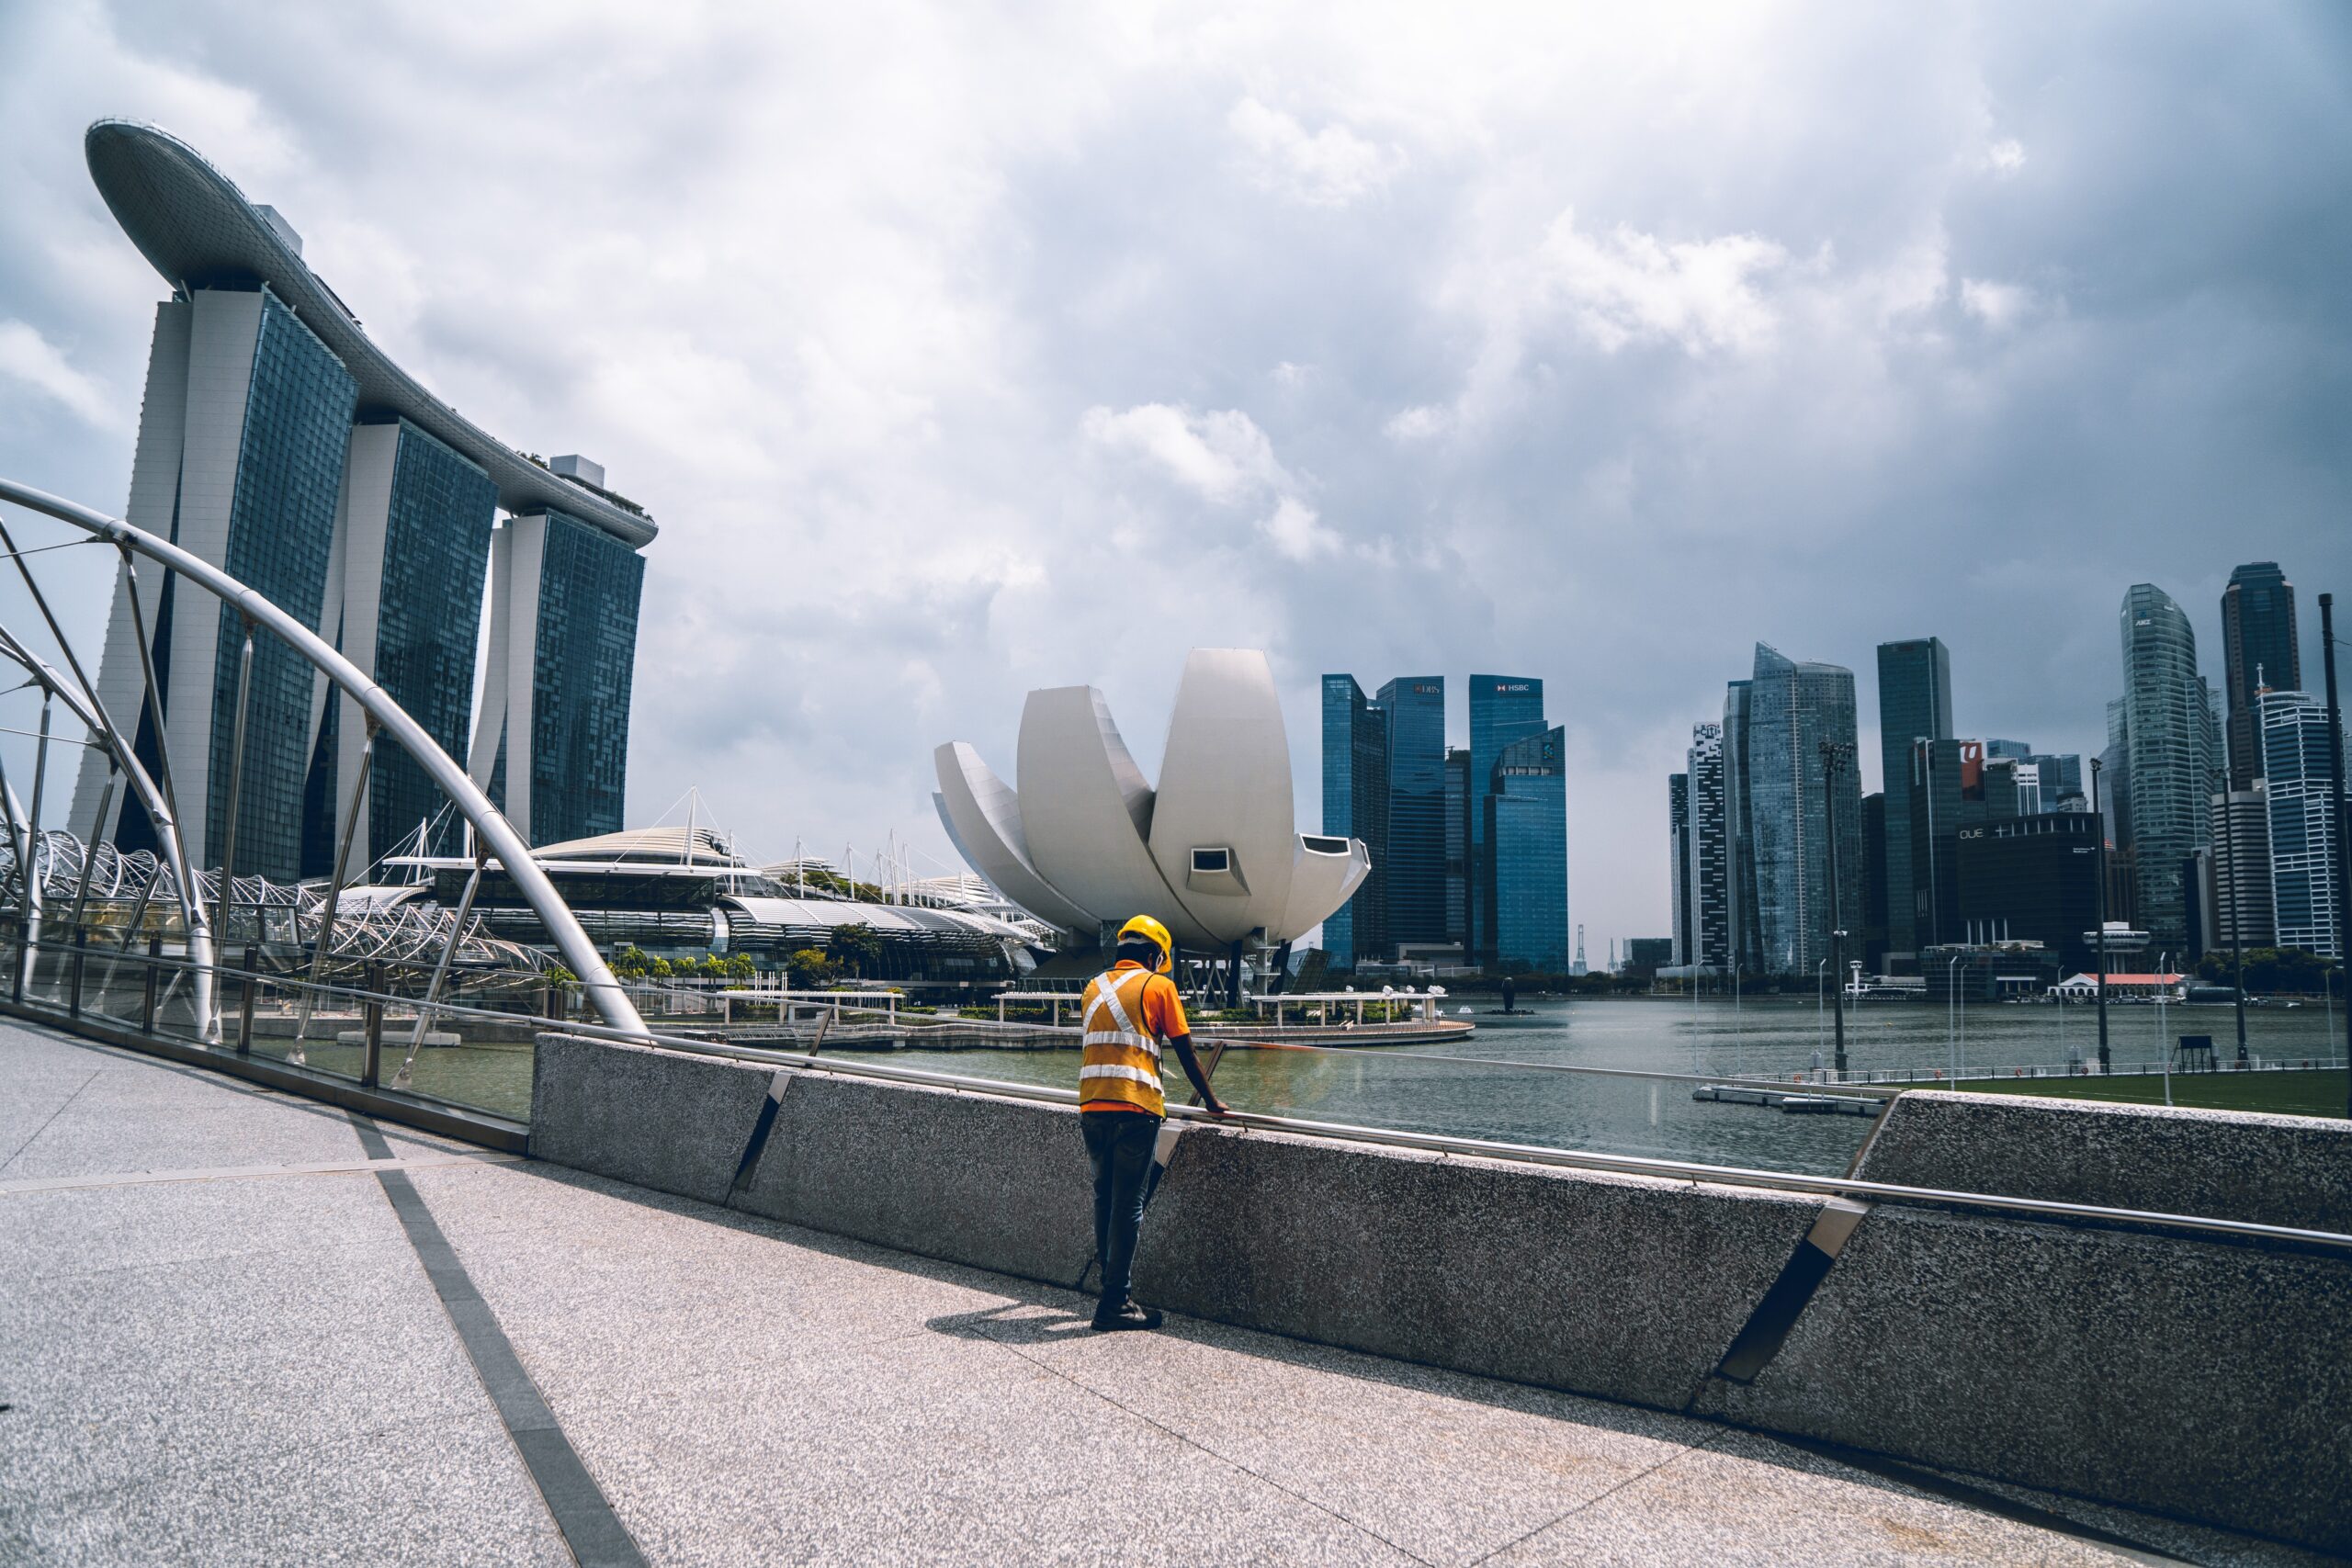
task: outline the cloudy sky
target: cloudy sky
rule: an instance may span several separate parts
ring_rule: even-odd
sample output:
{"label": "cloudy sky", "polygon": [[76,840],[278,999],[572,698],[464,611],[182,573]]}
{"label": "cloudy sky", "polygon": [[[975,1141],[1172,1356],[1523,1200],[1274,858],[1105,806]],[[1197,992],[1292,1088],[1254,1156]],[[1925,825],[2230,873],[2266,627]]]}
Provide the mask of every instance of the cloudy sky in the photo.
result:
{"label": "cloudy sky", "polygon": [[[1445,672],[1455,712],[1471,670],[1539,675],[1570,741],[1571,903],[1590,944],[1666,930],[1664,776],[1758,640],[1855,668],[1871,736],[1876,642],[1934,632],[1951,645],[1961,731],[2094,750],[2120,678],[2116,608],[2128,583],[2154,580],[2185,603],[2219,680],[2219,592],[2233,562],[2275,557],[2301,589],[2313,684],[2317,590],[2352,585],[2352,9],[2333,6],[1096,7],[410,3],[374,8],[167,3],[0,6],[0,472],[118,511],[124,500],[157,278],[110,221],[82,164],[83,127],[110,114],[164,124],[302,231],[307,256],[398,362],[513,446],[590,454],[654,513],[633,727],[630,819],[650,820],[692,784],[757,852],[902,840],[952,859],[929,804],[931,747],[966,738],[1010,774],[1021,697],[1038,684],[1100,684],[1148,771],[1189,646],[1261,646],[1284,686],[1304,825],[1317,821],[1317,676]],[[106,563],[71,550],[46,560],[69,616],[96,626]]]}

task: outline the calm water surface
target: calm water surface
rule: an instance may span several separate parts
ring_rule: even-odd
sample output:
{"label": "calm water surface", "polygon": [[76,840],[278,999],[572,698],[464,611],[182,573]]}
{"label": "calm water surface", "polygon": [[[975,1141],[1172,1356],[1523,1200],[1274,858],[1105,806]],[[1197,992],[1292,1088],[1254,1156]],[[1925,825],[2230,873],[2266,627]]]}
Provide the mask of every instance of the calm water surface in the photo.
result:
{"label": "calm water surface", "polygon": [[[1449,1059],[1461,1057],[1710,1075],[1800,1073],[1834,1056],[1830,1025],[1809,1000],[1746,998],[1740,1005],[1642,998],[1536,1002],[1529,1019],[1476,1016],[1477,1032],[1457,1045],[1390,1047],[1348,1056],[1294,1051],[1228,1051],[1216,1072],[1219,1093],[1240,1109],[1324,1121],[1723,1164],[1841,1174],[1873,1122],[1870,1118],[1792,1115],[1776,1109],[1692,1100],[1688,1083],[1607,1078]],[[2096,1018],[2091,1009],[2005,1004],[1968,1008],[1964,1021],[1941,1007],[1889,1002],[1848,1013],[1849,1064],[1855,1072],[1949,1069],[1956,1052],[1969,1075],[2029,1064],[2061,1068],[2071,1046],[2096,1060]],[[2117,1068],[2163,1060],[2160,1042],[2186,1033],[2211,1033],[2224,1058],[2235,1054],[2233,1010],[2209,1006],[2165,1008],[2160,1037],[2156,1008],[2134,1005],[2110,1008],[2110,1047]],[[1074,1088],[1078,1052],[909,1051],[890,1054],[888,1062],[967,1076]],[[2248,1010],[2249,1051],[2267,1059],[2324,1055],[2327,1018],[2315,1007]],[[1170,1061],[1170,1086],[1182,1076]]]}

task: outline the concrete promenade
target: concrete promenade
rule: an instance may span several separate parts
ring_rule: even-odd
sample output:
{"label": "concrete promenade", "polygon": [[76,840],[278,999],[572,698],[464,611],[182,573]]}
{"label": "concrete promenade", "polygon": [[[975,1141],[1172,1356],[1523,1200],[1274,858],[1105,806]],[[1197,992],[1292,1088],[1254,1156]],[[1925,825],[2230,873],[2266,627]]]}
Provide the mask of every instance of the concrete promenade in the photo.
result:
{"label": "concrete promenade", "polygon": [[1072,1294],[842,1240],[368,1122],[310,1102],[36,1029],[0,1028],[0,1563],[1031,1562],[1543,1563],[2321,1562],[2300,1551],[2119,1510],[1808,1450],[1726,1427],[1173,1318],[1161,1335],[1091,1336]]}

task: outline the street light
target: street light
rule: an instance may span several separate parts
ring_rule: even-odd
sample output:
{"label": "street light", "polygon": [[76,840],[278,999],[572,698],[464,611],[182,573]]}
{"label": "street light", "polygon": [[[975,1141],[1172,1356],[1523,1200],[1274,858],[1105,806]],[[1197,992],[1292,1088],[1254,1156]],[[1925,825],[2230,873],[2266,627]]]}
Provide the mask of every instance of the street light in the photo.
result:
{"label": "street light", "polygon": [[1955,954],[1948,964],[1948,1053],[1951,1080],[1957,1085],[1959,1075],[1960,1056],[1954,1028],[1955,1009],[1959,996],[1956,978],[1956,968],[1961,957]]}

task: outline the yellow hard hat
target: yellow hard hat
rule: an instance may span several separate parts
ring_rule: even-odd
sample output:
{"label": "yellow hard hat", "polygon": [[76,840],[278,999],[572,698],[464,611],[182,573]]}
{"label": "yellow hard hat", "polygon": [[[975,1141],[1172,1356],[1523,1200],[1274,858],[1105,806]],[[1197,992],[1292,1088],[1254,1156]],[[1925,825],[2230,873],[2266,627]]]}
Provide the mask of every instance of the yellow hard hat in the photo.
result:
{"label": "yellow hard hat", "polygon": [[1126,922],[1118,932],[1118,942],[1125,943],[1132,937],[1138,937],[1157,945],[1161,953],[1157,971],[1165,976],[1172,971],[1172,938],[1163,924],[1152,917],[1139,914]]}

